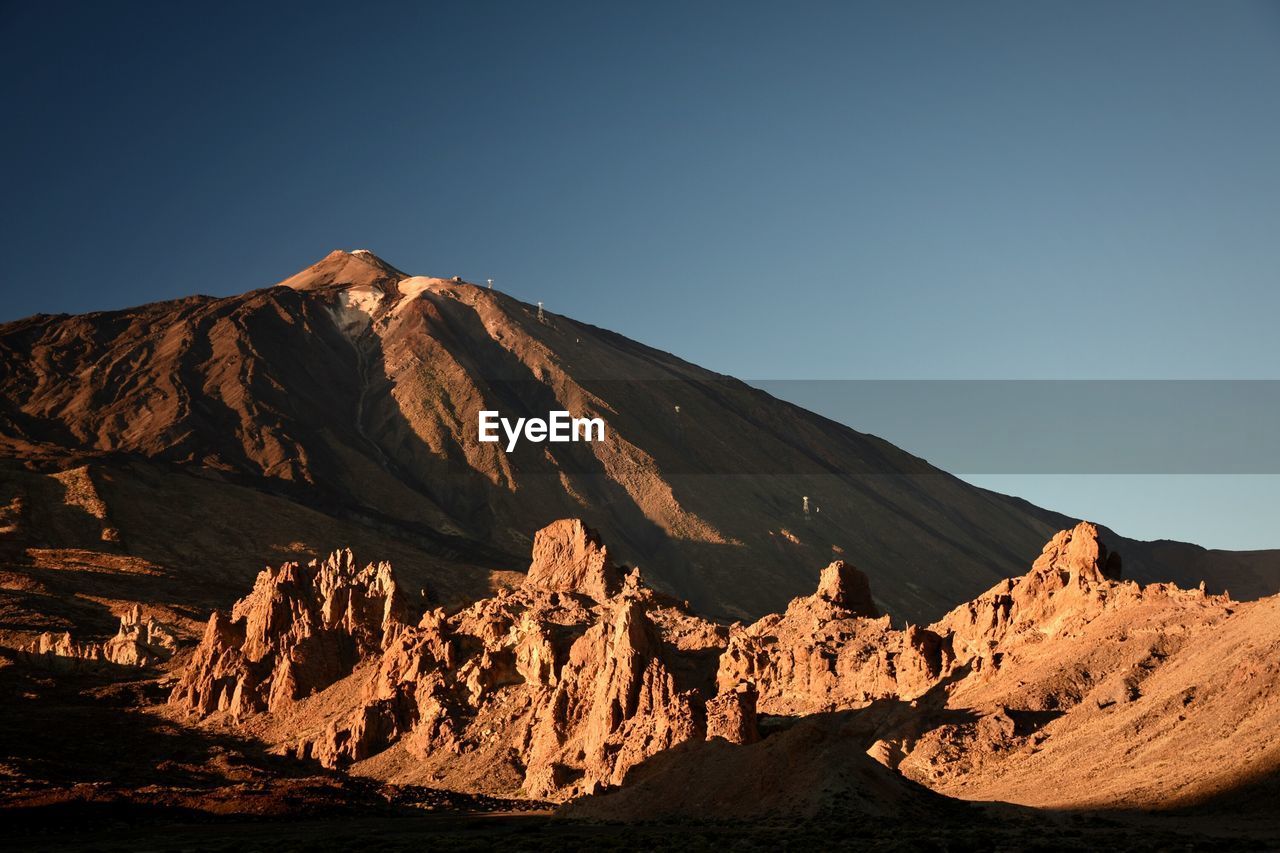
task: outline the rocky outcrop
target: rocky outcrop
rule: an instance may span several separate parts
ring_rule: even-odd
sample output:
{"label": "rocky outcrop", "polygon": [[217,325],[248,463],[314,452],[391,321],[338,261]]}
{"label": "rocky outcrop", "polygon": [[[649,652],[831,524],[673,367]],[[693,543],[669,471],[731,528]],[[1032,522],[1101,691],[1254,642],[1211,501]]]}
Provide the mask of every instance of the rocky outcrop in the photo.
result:
{"label": "rocky outcrop", "polygon": [[879,614],[872,597],[869,579],[864,573],[842,560],[837,560],[828,565],[821,574],[817,593],[818,597],[856,616],[876,618]]}
{"label": "rocky outcrop", "polygon": [[350,550],[335,552],[323,561],[314,560],[304,566],[294,562],[261,571],[250,594],[236,603],[228,616],[215,611],[189,665],[171,694],[171,702],[201,716],[224,710],[238,718],[254,712],[274,708],[320,690],[349,674],[359,661],[376,654],[404,628],[402,600],[388,563],[358,567]]}
{"label": "rocky outcrop", "polygon": [[760,739],[757,724],[757,710],[758,694],[753,684],[742,682],[732,690],[721,693],[707,703],[707,739],[720,738],[732,744],[741,745],[753,743]]}
{"label": "rocky outcrop", "polygon": [[[871,754],[909,777],[951,790],[974,790],[983,799],[1002,799],[1011,791],[1056,805],[1087,802],[1111,802],[1128,791],[1094,792],[1101,779],[1099,764],[1124,763],[1144,749],[1163,756],[1162,740],[1171,736],[1163,711],[1141,708],[1150,685],[1168,685],[1171,661],[1213,632],[1217,624],[1233,614],[1229,599],[1167,584],[1142,585],[1121,579],[1119,556],[1106,549],[1094,524],[1083,522],[1052,537],[1025,576],[1007,579],[930,626],[929,632],[949,642],[957,663],[942,690],[905,712],[886,714]],[[1089,780],[1076,792],[1018,776],[1020,767],[1053,766],[1052,779]],[[1192,686],[1175,704],[1179,731],[1198,688]],[[1086,726],[1109,734],[1091,741],[1075,733]],[[1133,778],[1150,776],[1149,768],[1134,769]],[[1124,749],[1112,749],[1111,742],[1126,742]],[[1081,777],[1081,767],[1096,768]]]}
{"label": "rocky outcrop", "polygon": [[120,665],[143,666],[155,665],[169,660],[177,652],[178,640],[176,629],[172,626],[158,621],[151,617],[144,617],[140,605],[135,604],[130,610],[123,614],[117,634],[103,644],[103,659]]}
{"label": "rocky outcrop", "polygon": [[[777,769],[826,766],[837,730],[841,753],[869,756],[920,781],[961,776],[1044,743],[1038,728],[1073,708],[1105,709],[1136,701],[1148,677],[1207,619],[1219,618],[1227,608],[1202,592],[1118,581],[1119,565],[1087,523],[1054,536],[1026,575],[1006,581],[932,626],[896,628],[878,613],[865,575],[839,560],[822,571],[815,592],[750,625],[717,626],[645,585],[639,573],[614,566],[599,539],[578,521],[558,521],[538,533],[526,583],[452,613],[435,608],[408,625],[388,565],[358,569],[345,551],[306,568],[291,564],[261,573],[253,591],[227,615],[215,613],[172,701],[203,715],[225,711],[232,719],[267,710],[252,726],[276,751],[396,782],[560,801],[653,780],[671,762],[685,772],[680,756],[707,755],[732,767],[748,759],[728,750],[747,750],[765,771],[784,755],[776,746],[782,737],[807,752]],[[776,736],[762,738],[758,714]]]}
{"label": "rocky outcrop", "polygon": [[689,666],[688,655],[717,655],[724,642],[724,630],[687,612],[683,606],[648,589],[633,571],[624,584],[604,552],[580,524],[557,524],[539,534],[534,564],[568,571],[539,574],[522,589],[499,594],[452,615],[434,609],[390,640],[360,691],[359,707],[281,745],[284,752],[336,767],[360,761],[397,744],[437,780],[459,787],[475,787],[472,775],[482,773],[488,785],[501,778],[531,797],[560,799],[621,784],[630,769],[655,754],[683,742],[706,736],[706,685],[712,683],[708,667]]}
{"label": "rocky outcrop", "polygon": [[561,519],[539,530],[535,536],[531,563],[525,584],[528,589],[583,594],[597,601],[604,601],[617,593],[621,583],[621,575],[610,559],[607,549],[600,541],[596,532],[588,528],[578,519]]}
{"label": "rocky outcrop", "polygon": [[[748,626],[719,627],[645,586],[637,570],[623,576],[598,538],[578,520],[562,520],[538,531],[526,583],[451,614],[431,609],[414,626],[403,624],[389,567],[368,567],[358,573],[348,553],[305,568],[293,564],[261,573],[253,591],[226,616],[214,614],[190,666],[173,692],[175,702],[200,714],[277,712],[347,676],[338,710],[291,713],[280,730],[279,751],[335,767],[365,761],[396,747],[435,781],[461,788],[514,791],[553,801],[620,786],[633,768],[682,743],[711,739],[741,745],[758,741],[757,713],[794,716],[865,707],[879,700],[914,700],[958,669],[952,634],[913,626],[895,630],[887,616],[878,616],[866,576],[841,560],[822,571],[815,594],[795,599],[786,611]],[[1052,565],[1077,565],[1077,576],[1103,557],[1064,540]]]}
{"label": "rocky outcrop", "polygon": [[[719,694],[707,703],[707,742],[687,743],[643,763],[619,793],[571,802],[563,813],[597,819],[728,818],[829,808],[855,812],[883,807],[883,801],[857,799],[911,780],[970,800],[1019,802],[1054,808],[1111,808],[1119,801],[1149,807],[1193,803],[1206,791],[1236,790],[1244,764],[1256,775],[1271,773],[1278,690],[1274,661],[1280,597],[1242,605],[1199,589],[1183,590],[1167,584],[1141,585],[1121,579],[1119,558],[1104,546],[1094,525],[1083,523],[1055,535],[1025,575],[1007,580],[928,628],[893,629],[886,620],[858,613],[867,596],[845,594],[863,587],[837,566],[824,572],[817,594],[795,600],[785,612],[733,630],[720,661]],[[867,756],[895,773],[854,787],[838,803],[814,804],[853,767],[873,776]],[[770,734],[752,746],[742,723],[754,687]]]}
{"label": "rocky outcrop", "polygon": [[815,595],[794,599],[784,614],[773,614],[749,626],[735,626],[730,633],[728,647],[720,661],[717,679],[721,694],[747,682],[758,691],[760,711],[770,714],[793,715],[860,707],[878,699],[905,697],[909,699],[926,692],[955,662],[947,639],[929,630],[909,626],[905,631],[893,629],[888,616],[877,617],[866,576],[841,560],[823,570]]}
{"label": "rocky outcrop", "polygon": [[555,688],[539,697],[534,703],[533,724],[527,761],[526,789],[537,798],[559,796],[566,780],[581,773],[574,792],[586,793],[621,784],[626,772],[649,756],[701,735],[704,726],[701,702],[694,692],[680,690],[662,655],[661,642],[641,600],[624,597],[612,602],[595,624],[570,647],[567,663]]}
{"label": "rocky outcrop", "polygon": [[594,534],[576,520],[556,522],[537,533],[528,581],[521,590],[503,592],[452,615],[436,609],[389,641],[360,691],[359,707],[289,739],[283,751],[334,766],[363,761],[397,744],[437,779],[466,788],[483,767],[488,783],[500,777],[529,796],[557,800],[620,786],[632,768],[681,743],[713,738],[741,745],[758,741],[757,710],[786,716],[861,707],[878,699],[917,696],[932,687],[953,665],[948,640],[923,628],[892,629],[888,617],[878,617],[866,577],[851,565],[836,561],[822,573],[816,593],[793,601],[786,613],[727,630],[692,615],[680,604],[649,589],[635,570],[623,578]]}
{"label": "rocky outcrop", "polygon": [[140,605],[136,604],[120,616],[120,625],[116,635],[102,643],[75,643],[70,633],[56,635],[46,632],[23,651],[27,661],[55,668],[73,667],[79,662],[102,662],[124,666],[145,667],[159,664],[171,659],[179,646],[176,629],[151,617],[144,618]]}
{"label": "rocky outcrop", "polygon": [[1111,602],[1140,594],[1142,588],[1133,583],[1121,584],[1121,559],[1102,543],[1096,526],[1086,520],[1070,530],[1060,531],[1047,543],[1027,574],[1017,578],[1006,579],[979,597],[956,608],[932,627],[937,633],[953,635],[956,652],[963,657],[988,658],[993,648],[1019,638],[1035,640],[1048,635],[1062,634],[1091,621]]}

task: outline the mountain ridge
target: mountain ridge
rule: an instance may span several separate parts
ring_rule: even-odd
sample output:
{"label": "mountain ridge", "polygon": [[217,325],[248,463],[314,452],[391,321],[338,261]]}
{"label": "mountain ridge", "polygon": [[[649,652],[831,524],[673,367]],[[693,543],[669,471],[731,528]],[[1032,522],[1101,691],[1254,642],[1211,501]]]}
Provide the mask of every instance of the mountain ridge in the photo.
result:
{"label": "mountain ridge", "polygon": [[[434,556],[462,555],[481,586],[493,570],[519,569],[534,531],[557,517],[582,516],[661,589],[721,618],[754,618],[812,587],[812,566],[847,557],[869,573],[882,606],[898,618],[924,623],[1024,565],[1047,536],[1073,520],[1012,497],[978,489],[883,440],[775,398],[751,386],[610,331],[536,308],[505,293],[458,280],[408,275],[375,255],[336,251],[279,284],[228,297],[191,297],[111,312],[30,318],[0,325],[0,455],[51,471],[88,462],[121,479],[137,464],[163,466],[166,487],[200,504],[211,476],[258,491],[264,506],[286,501],[426,547]],[[1280,577],[1280,553],[1207,552],[1197,546],[1143,545],[1117,536],[1135,578],[1231,588],[1245,597],[1273,592]],[[598,414],[610,425],[603,445],[529,445],[509,453],[473,439],[479,409],[544,416],[551,408]],[[282,527],[255,545],[255,554],[276,552],[300,539]],[[298,555],[315,556],[337,545],[315,529]],[[123,547],[148,542],[147,530],[125,530]]]}

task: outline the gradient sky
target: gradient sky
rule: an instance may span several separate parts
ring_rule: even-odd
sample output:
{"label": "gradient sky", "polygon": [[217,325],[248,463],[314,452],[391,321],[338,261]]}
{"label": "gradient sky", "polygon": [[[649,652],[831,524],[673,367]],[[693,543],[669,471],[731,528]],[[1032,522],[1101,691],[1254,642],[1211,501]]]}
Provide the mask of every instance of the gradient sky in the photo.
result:
{"label": "gradient sky", "polygon": [[[119,307],[196,292],[226,295],[275,282],[336,248],[367,247],[409,272],[494,279],[506,291],[743,378],[1276,378],[1280,340],[1280,4],[1251,2],[875,3],[515,3],[254,4],[94,3],[0,3],[0,86],[5,106],[0,231],[5,260],[0,318]],[[1135,537],[1175,536],[1227,547],[1280,546],[1280,485],[1257,476],[1238,485],[1107,488],[1023,477],[1018,493],[1059,510],[1096,517]]]}

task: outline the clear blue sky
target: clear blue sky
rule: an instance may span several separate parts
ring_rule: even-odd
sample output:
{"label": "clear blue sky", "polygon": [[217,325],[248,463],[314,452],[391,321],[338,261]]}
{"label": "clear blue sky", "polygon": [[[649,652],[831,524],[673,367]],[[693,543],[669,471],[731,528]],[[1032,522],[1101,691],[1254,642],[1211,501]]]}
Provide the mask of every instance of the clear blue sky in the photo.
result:
{"label": "clear blue sky", "polygon": [[[599,3],[281,4],[66,3],[47,0],[0,4],[0,84],[5,106],[0,232],[4,255],[2,320],[34,313],[119,307],[196,292],[227,294],[275,282],[333,249],[367,247],[409,271],[494,279],[505,290],[743,378],[1276,378],[1280,349],[1280,8],[1276,2]],[[1254,477],[1240,508],[1191,488],[1153,487],[1122,499],[1030,479],[1017,489],[1031,500],[1103,520],[1131,535],[1185,537],[1223,546],[1276,545],[1280,489]]]}

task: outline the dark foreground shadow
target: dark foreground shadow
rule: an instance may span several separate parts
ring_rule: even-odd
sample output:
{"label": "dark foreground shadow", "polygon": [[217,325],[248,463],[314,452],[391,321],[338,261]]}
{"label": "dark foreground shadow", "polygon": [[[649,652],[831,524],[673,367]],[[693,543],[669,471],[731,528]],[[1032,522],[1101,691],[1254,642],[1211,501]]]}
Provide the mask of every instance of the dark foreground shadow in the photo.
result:
{"label": "dark foreground shadow", "polygon": [[423,808],[452,814],[490,813],[538,806],[419,788],[394,788],[324,770],[320,765],[268,753],[260,743],[228,733],[186,726],[163,705],[167,692],[151,673],[118,666],[93,667],[54,673],[6,653],[0,661],[0,820],[6,832],[0,847],[20,836],[30,841],[86,833],[89,837],[105,827],[234,822],[314,819],[344,815],[424,814]]}
{"label": "dark foreground shadow", "polygon": [[[958,801],[938,795],[870,759],[865,749],[909,710],[905,703],[883,701],[861,710],[766,720],[767,737],[752,746],[734,746],[722,741],[688,743],[651,758],[635,769],[624,789],[582,802],[606,807],[617,798],[650,798],[660,817],[635,809],[567,807],[554,817],[547,806],[419,788],[385,786],[265,752],[259,743],[222,732],[188,728],[162,708],[164,693],[156,681],[113,670],[52,674],[20,664],[0,665],[0,848],[31,850],[458,850],[491,849],[532,850],[1225,850],[1276,849],[1274,795],[1280,784],[1273,774],[1174,813],[1067,812]],[[1232,804],[1252,804],[1246,821]]]}

